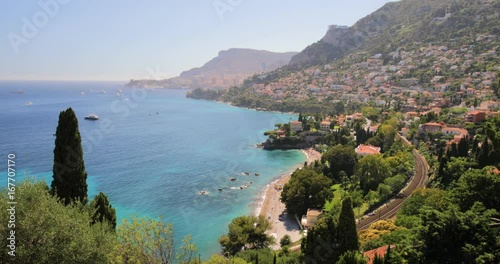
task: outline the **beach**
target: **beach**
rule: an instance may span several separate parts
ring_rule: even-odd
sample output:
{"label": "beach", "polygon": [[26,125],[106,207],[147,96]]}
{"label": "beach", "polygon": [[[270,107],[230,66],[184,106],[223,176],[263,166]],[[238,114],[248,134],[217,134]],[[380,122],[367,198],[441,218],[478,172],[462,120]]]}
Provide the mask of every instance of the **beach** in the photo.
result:
{"label": "beach", "polygon": [[[279,241],[286,233],[290,236],[292,241],[298,241],[301,237],[300,228],[294,216],[282,214],[285,210],[285,205],[280,200],[282,187],[290,180],[291,173],[286,173],[288,174],[281,175],[278,179],[267,185],[262,194],[262,204],[256,209],[255,214],[264,216],[269,220],[272,225],[272,229],[270,231],[270,235],[274,236],[277,243],[272,247],[275,249],[279,249]],[[310,164],[321,158],[321,153],[311,148],[302,150],[307,158],[307,163]],[[303,164],[297,166],[294,170],[303,166]]]}

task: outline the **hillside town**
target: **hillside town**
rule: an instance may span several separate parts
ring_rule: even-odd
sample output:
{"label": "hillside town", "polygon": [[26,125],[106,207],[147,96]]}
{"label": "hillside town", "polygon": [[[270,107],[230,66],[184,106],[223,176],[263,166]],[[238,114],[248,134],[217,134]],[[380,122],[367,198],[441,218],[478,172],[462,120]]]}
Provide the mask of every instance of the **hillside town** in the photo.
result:
{"label": "hillside town", "polygon": [[[461,45],[454,48],[436,45],[426,45],[407,51],[397,49],[388,54],[368,54],[364,52],[353,54],[334,64],[328,64],[321,67],[311,67],[301,71],[290,72],[287,76],[270,83],[257,83],[252,87],[257,94],[268,96],[279,102],[284,99],[302,101],[313,99],[323,102],[333,103],[337,100],[345,100],[349,102],[370,103],[376,106],[393,105],[407,111],[427,111],[444,107],[457,106],[469,107],[473,105],[475,100],[481,102],[476,106],[479,110],[490,111],[496,109],[499,105],[495,98],[497,74],[500,68],[497,64],[489,67],[487,63],[498,57],[500,46],[496,45],[498,36],[490,35],[476,35],[476,45]],[[478,54],[479,46],[485,51]],[[257,78],[266,78],[265,74]]]}

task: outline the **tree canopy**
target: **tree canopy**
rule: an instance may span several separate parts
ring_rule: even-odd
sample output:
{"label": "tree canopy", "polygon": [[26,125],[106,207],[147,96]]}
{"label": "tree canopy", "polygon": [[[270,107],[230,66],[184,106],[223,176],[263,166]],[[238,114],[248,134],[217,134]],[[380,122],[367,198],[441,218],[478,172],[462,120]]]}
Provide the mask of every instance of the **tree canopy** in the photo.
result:
{"label": "tree canopy", "polygon": [[229,232],[223,235],[219,238],[219,242],[222,248],[222,252],[224,255],[233,256],[244,248],[247,249],[261,249],[267,247],[275,242],[273,237],[267,235],[265,232],[271,228],[269,221],[263,216],[243,216],[233,219],[232,222],[228,225]]}
{"label": "tree canopy", "polygon": [[93,222],[94,223],[98,222],[110,224],[113,229],[117,228],[116,227],[116,212],[110,203],[107,197],[104,193],[100,192],[97,196],[95,196],[90,205],[95,211],[92,216]]}
{"label": "tree canopy", "polygon": [[[109,227],[100,223],[90,224],[92,220],[90,210],[85,206],[73,203],[65,205],[49,193],[49,187],[43,182],[34,182],[27,180],[18,185],[16,191],[17,197],[15,231],[16,245],[17,249],[14,257],[7,255],[7,249],[0,250],[0,259],[9,263],[106,263],[110,261],[108,256],[112,251],[116,241],[116,237]],[[8,199],[7,189],[0,190],[0,208],[2,212],[6,212]],[[7,224],[1,224],[0,232],[4,238],[8,238]],[[9,214],[1,212],[0,219],[3,223],[9,223]]]}
{"label": "tree canopy", "polygon": [[357,155],[354,150],[353,146],[343,145],[338,145],[331,148],[325,153],[322,156],[322,162],[329,164],[325,171],[325,174],[335,180],[339,181],[339,174],[342,170],[349,176],[354,175],[354,169],[357,163]]}
{"label": "tree canopy", "polygon": [[86,205],[87,202],[87,185],[86,181],[87,177],[83,157],[83,152],[81,142],[81,138],[78,126],[78,120],[75,113],[71,107],[60,113],[56,134],[54,153],[53,176],[53,180],[51,185],[52,191],[56,195],[67,204],[73,201],[79,201]]}
{"label": "tree canopy", "polygon": [[130,220],[126,219],[118,226],[117,234],[118,236],[118,243],[115,248],[112,255],[111,263],[156,263],[161,264],[174,263],[189,264],[196,256],[197,249],[195,245],[191,243],[191,237],[187,236],[183,239],[180,248],[176,248],[176,242],[175,244],[173,225],[164,222],[162,216],[157,219],[132,217]]}
{"label": "tree canopy", "polygon": [[326,200],[331,199],[332,194],[330,188],[333,184],[332,180],[308,167],[304,167],[304,168],[297,170],[293,173],[289,182],[285,185],[281,194],[281,200],[285,205],[289,213],[293,214],[302,215],[306,213],[308,209],[312,208],[315,209],[322,209]]}

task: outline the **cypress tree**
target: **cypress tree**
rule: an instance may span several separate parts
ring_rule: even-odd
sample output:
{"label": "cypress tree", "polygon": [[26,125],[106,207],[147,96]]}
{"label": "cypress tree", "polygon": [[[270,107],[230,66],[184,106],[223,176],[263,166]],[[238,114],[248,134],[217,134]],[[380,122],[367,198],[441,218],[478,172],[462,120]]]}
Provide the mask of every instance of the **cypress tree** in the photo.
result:
{"label": "cypress tree", "polygon": [[341,211],[339,217],[339,226],[338,224],[339,231],[340,251],[340,255],[348,251],[355,251],[359,250],[359,245],[357,233],[356,228],[355,218],[350,197],[346,197],[342,202]]}
{"label": "cypress tree", "polygon": [[391,248],[389,244],[388,246],[385,257],[384,258],[384,264],[390,264],[391,262]]}
{"label": "cypress tree", "polygon": [[55,142],[53,172],[53,180],[51,186],[51,190],[52,194],[57,195],[63,202],[67,204],[73,201],[78,201],[84,204],[87,204],[87,185],[86,181],[87,175],[84,164],[82,147],[81,142],[81,138],[78,127],[78,121],[74,111],[70,108],[60,113]]}
{"label": "cypress tree", "polygon": [[469,149],[468,140],[464,137],[459,141],[458,148],[458,153],[459,157],[468,157],[468,153]]}
{"label": "cypress tree", "polygon": [[104,193],[100,192],[92,201],[91,204],[91,208],[97,211],[94,212],[94,213],[92,217],[92,224],[99,222],[104,223],[105,221],[109,223],[112,227],[114,230],[116,227],[116,213],[115,209],[111,206],[107,197]]}
{"label": "cypress tree", "polygon": [[277,258],[275,253],[273,259],[273,264],[276,264],[277,262]]}
{"label": "cypress tree", "polygon": [[477,156],[477,161],[480,167],[481,168],[482,168],[491,164],[489,159],[490,155],[490,149],[489,145],[488,140],[486,137],[482,144]]}
{"label": "cypress tree", "polygon": [[459,152],[457,146],[457,144],[456,143],[452,143],[451,148],[451,157],[459,157]]}
{"label": "cypress tree", "polygon": [[372,263],[375,264],[384,264],[384,258],[379,256],[377,253],[374,258]]}

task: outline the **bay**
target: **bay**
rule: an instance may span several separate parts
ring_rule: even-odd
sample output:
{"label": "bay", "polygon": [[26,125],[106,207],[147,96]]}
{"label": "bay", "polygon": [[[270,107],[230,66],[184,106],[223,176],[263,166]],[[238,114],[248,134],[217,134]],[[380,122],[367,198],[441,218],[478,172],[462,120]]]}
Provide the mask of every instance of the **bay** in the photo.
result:
{"label": "bay", "polygon": [[[272,129],[275,123],[289,122],[295,115],[241,109],[223,103],[186,99],[184,90],[153,90],[124,88],[123,83],[113,82],[0,81],[0,157],[4,157],[0,164],[1,186],[7,186],[7,155],[13,152],[16,156],[17,179],[32,178],[45,181],[50,185],[52,178],[53,148],[59,112],[69,107],[74,109],[78,117],[84,152],[85,165],[88,173],[89,198],[103,191],[117,210],[119,221],[133,215],[152,217],[164,216],[165,221],[173,223],[177,242],[190,233],[203,259],[220,251],[217,238],[227,231],[227,226],[234,217],[251,214],[258,203],[262,189],[275,178],[290,171],[292,167],[306,160],[301,151],[265,151],[254,146],[265,140],[264,131]],[[99,115],[100,121],[89,121],[82,117],[92,113]],[[208,195],[200,195],[200,191],[207,191]],[[12,93],[21,89],[24,93]],[[248,177],[241,174],[249,171]],[[228,179],[237,178],[234,182]]]}

